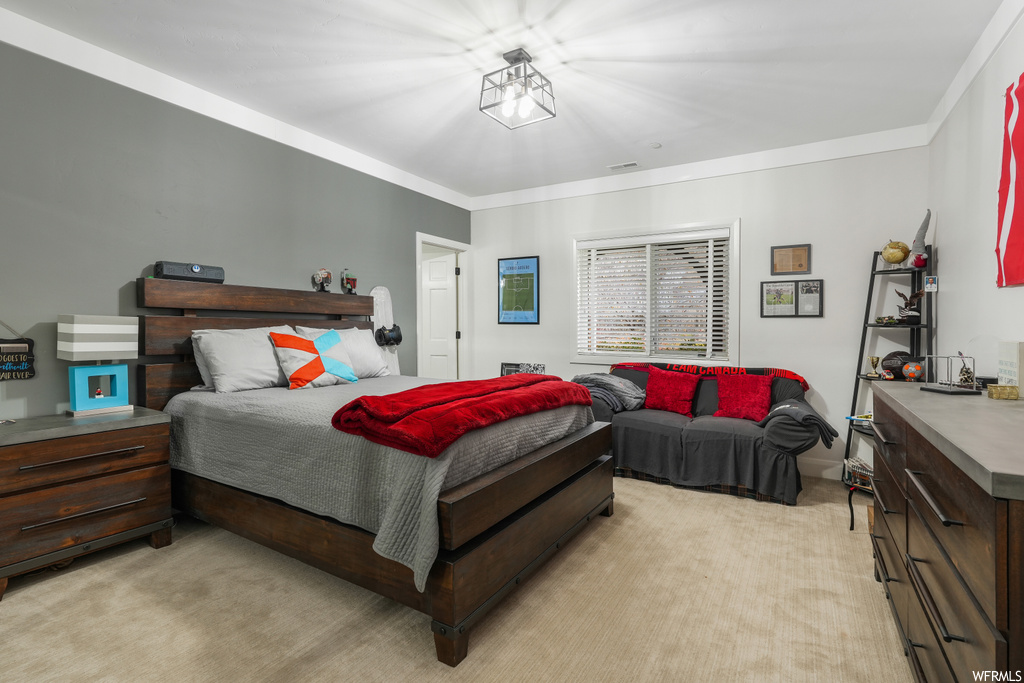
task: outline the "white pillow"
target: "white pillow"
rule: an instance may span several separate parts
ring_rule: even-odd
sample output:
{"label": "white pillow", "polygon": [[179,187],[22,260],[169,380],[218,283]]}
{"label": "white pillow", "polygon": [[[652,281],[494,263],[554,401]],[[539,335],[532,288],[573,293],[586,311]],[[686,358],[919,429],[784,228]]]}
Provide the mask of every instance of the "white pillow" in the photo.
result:
{"label": "white pillow", "polygon": [[209,329],[194,330],[192,336],[194,350],[201,376],[205,365],[208,376],[203,377],[205,384],[214,388],[219,394],[275,386],[288,386],[288,381],[278,362],[269,333],[274,332],[292,334],[293,330],[289,325],[246,329],[218,330]]}
{"label": "white pillow", "polygon": [[[341,337],[342,342],[351,360],[351,367],[359,379],[385,376],[390,374],[381,348],[375,343],[373,331],[354,328],[336,330]],[[306,338],[314,340],[328,330],[297,326],[296,331]]]}

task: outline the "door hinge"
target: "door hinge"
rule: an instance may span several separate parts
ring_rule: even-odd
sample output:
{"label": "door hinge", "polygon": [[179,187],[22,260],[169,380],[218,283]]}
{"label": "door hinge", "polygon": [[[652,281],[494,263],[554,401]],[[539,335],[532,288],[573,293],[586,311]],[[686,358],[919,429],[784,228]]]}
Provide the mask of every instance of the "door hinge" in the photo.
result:
{"label": "door hinge", "polygon": [[456,331],[455,333],[455,337],[457,340],[461,339],[461,331]]}
{"label": "door hinge", "polygon": [[455,274],[456,276],[461,275],[461,269],[460,267],[456,267],[455,270]]}

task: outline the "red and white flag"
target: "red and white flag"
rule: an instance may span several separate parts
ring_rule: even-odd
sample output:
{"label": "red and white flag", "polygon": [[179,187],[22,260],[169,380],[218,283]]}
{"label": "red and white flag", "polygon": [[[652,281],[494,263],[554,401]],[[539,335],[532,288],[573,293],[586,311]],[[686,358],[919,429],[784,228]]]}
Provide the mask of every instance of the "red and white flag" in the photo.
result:
{"label": "red and white flag", "polygon": [[1021,101],[1024,97],[1024,74],[1006,90],[1004,136],[1001,176],[999,185],[998,228],[996,252],[998,266],[997,283],[999,287],[1024,283],[1024,176],[1021,172],[1021,162],[1024,158],[1024,123],[1021,119]]}

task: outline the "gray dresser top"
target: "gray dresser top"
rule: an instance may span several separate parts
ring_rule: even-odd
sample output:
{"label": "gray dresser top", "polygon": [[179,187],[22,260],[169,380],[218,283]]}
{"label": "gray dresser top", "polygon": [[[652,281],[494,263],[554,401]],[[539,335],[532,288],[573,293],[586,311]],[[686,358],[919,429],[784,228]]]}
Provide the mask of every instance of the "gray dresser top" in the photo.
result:
{"label": "gray dresser top", "polygon": [[45,440],[90,434],[114,430],[145,426],[170,422],[170,416],[160,411],[136,406],[131,412],[111,413],[94,416],[73,417],[65,415],[54,415],[17,419],[14,423],[0,424],[0,446],[8,446]]}
{"label": "gray dresser top", "polygon": [[921,384],[903,382],[873,382],[872,390],[892,400],[887,401],[902,418],[993,497],[1024,501],[1024,400],[990,400],[984,392],[980,395],[948,395],[920,390]]}

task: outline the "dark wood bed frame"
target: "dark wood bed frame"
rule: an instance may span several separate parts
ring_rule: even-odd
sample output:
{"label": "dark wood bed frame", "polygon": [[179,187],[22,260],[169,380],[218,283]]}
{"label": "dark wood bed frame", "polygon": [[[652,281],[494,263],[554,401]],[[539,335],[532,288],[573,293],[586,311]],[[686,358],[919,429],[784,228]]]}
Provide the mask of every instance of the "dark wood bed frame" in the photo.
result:
{"label": "dark wood bed frame", "polygon": [[[372,533],[310,513],[278,501],[180,471],[173,471],[173,507],[357,584],[431,616],[437,659],[453,667],[467,656],[470,627],[596,515],[610,516],[613,512],[611,429],[608,423],[596,422],[573,434],[481,476],[439,494],[440,551],[422,594],[415,589],[411,569],[374,553]],[[171,310],[162,315],[142,315],[140,322],[140,356],[177,356],[166,362],[139,362],[137,403],[161,410],[171,397],[201,382],[190,348],[192,329],[231,329],[283,324],[328,328],[371,328],[373,297],[142,278],[138,279],[138,306]]]}

